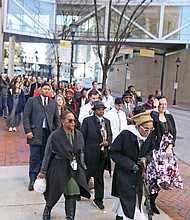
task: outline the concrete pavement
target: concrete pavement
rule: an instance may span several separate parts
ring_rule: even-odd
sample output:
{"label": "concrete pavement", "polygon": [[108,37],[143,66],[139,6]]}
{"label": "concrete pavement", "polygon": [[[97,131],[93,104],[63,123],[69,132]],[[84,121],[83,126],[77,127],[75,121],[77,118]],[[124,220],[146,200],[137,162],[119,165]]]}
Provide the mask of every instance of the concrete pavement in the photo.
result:
{"label": "concrete pavement", "polygon": [[[0,166],[0,193],[1,197],[0,202],[0,220],[41,220],[44,207],[45,203],[42,195],[34,191],[28,191],[28,166]],[[114,220],[116,215],[112,211],[112,205],[114,201],[114,197],[110,196],[111,184],[111,179],[106,172],[105,179],[105,198],[104,202],[106,207],[104,211],[97,210],[92,204],[93,198],[93,189],[92,192],[92,197],[90,200],[82,198],[82,200],[77,203],[77,207],[76,220]],[[52,211],[52,216],[51,220],[59,220],[64,219],[65,215],[64,210],[64,197],[62,197]],[[152,219],[159,220],[170,220],[170,218],[161,210],[161,215],[157,215]]]}

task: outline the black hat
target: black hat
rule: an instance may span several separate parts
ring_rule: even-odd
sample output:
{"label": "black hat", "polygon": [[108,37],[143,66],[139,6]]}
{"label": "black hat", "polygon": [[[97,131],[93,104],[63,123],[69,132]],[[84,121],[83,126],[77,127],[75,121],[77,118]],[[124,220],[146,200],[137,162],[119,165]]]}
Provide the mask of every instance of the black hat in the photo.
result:
{"label": "black hat", "polygon": [[93,104],[92,110],[99,109],[100,108],[104,108],[105,109],[106,108],[103,103],[102,101],[98,100],[99,101],[95,101]]}
{"label": "black hat", "polygon": [[122,98],[118,97],[117,97],[114,102],[116,104],[123,104],[124,102]]}

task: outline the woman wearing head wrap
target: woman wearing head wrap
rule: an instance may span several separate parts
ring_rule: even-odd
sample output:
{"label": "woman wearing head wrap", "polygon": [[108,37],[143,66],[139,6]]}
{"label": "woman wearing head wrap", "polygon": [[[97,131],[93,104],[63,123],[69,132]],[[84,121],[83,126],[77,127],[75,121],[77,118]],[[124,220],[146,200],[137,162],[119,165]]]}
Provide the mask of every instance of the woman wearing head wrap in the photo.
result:
{"label": "woman wearing head wrap", "polygon": [[153,145],[153,139],[154,137],[151,132],[153,129],[153,120],[150,115],[150,112],[146,111],[138,114],[132,117],[132,119],[135,123],[135,125],[130,125],[123,131],[117,136],[112,145],[109,152],[112,159],[115,163],[115,167],[114,171],[112,187],[112,195],[118,198],[114,205],[114,210],[117,215],[116,220],[122,219],[124,220],[135,219],[133,220],[139,219],[143,220],[146,219],[143,212],[141,204],[142,200],[143,184],[142,175],[143,169],[146,169],[146,164],[150,161],[152,153]]}

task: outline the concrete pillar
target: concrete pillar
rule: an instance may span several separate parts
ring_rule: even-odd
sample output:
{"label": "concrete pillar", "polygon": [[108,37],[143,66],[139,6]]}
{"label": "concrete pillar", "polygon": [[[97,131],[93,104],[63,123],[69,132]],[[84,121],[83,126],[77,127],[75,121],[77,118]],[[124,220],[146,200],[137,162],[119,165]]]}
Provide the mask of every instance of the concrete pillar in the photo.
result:
{"label": "concrete pillar", "polygon": [[1,2],[2,4],[0,4],[0,72],[3,72],[4,71],[4,67],[3,63],[4,59],[4,50],[3,37],[3,0]]}
{"label": "concrete pillar", "polygon": [[8,68],[8,76],[11,78],[14,74],[14,60],[15,44],[15,37],[13,36],[11,37],[9,37],[9,53]]}

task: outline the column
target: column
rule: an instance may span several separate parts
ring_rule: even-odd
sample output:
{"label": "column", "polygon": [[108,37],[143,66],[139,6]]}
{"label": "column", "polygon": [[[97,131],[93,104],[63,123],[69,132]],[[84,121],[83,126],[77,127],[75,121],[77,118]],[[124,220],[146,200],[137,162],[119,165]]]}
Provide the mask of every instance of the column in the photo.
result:
{"label": "column", "polygon": [[11,37],[9,37],[9,54],[8,69],[8,76],[11,78],[14,74],[14,61],[15,45],[15,37],[13,36]]}

